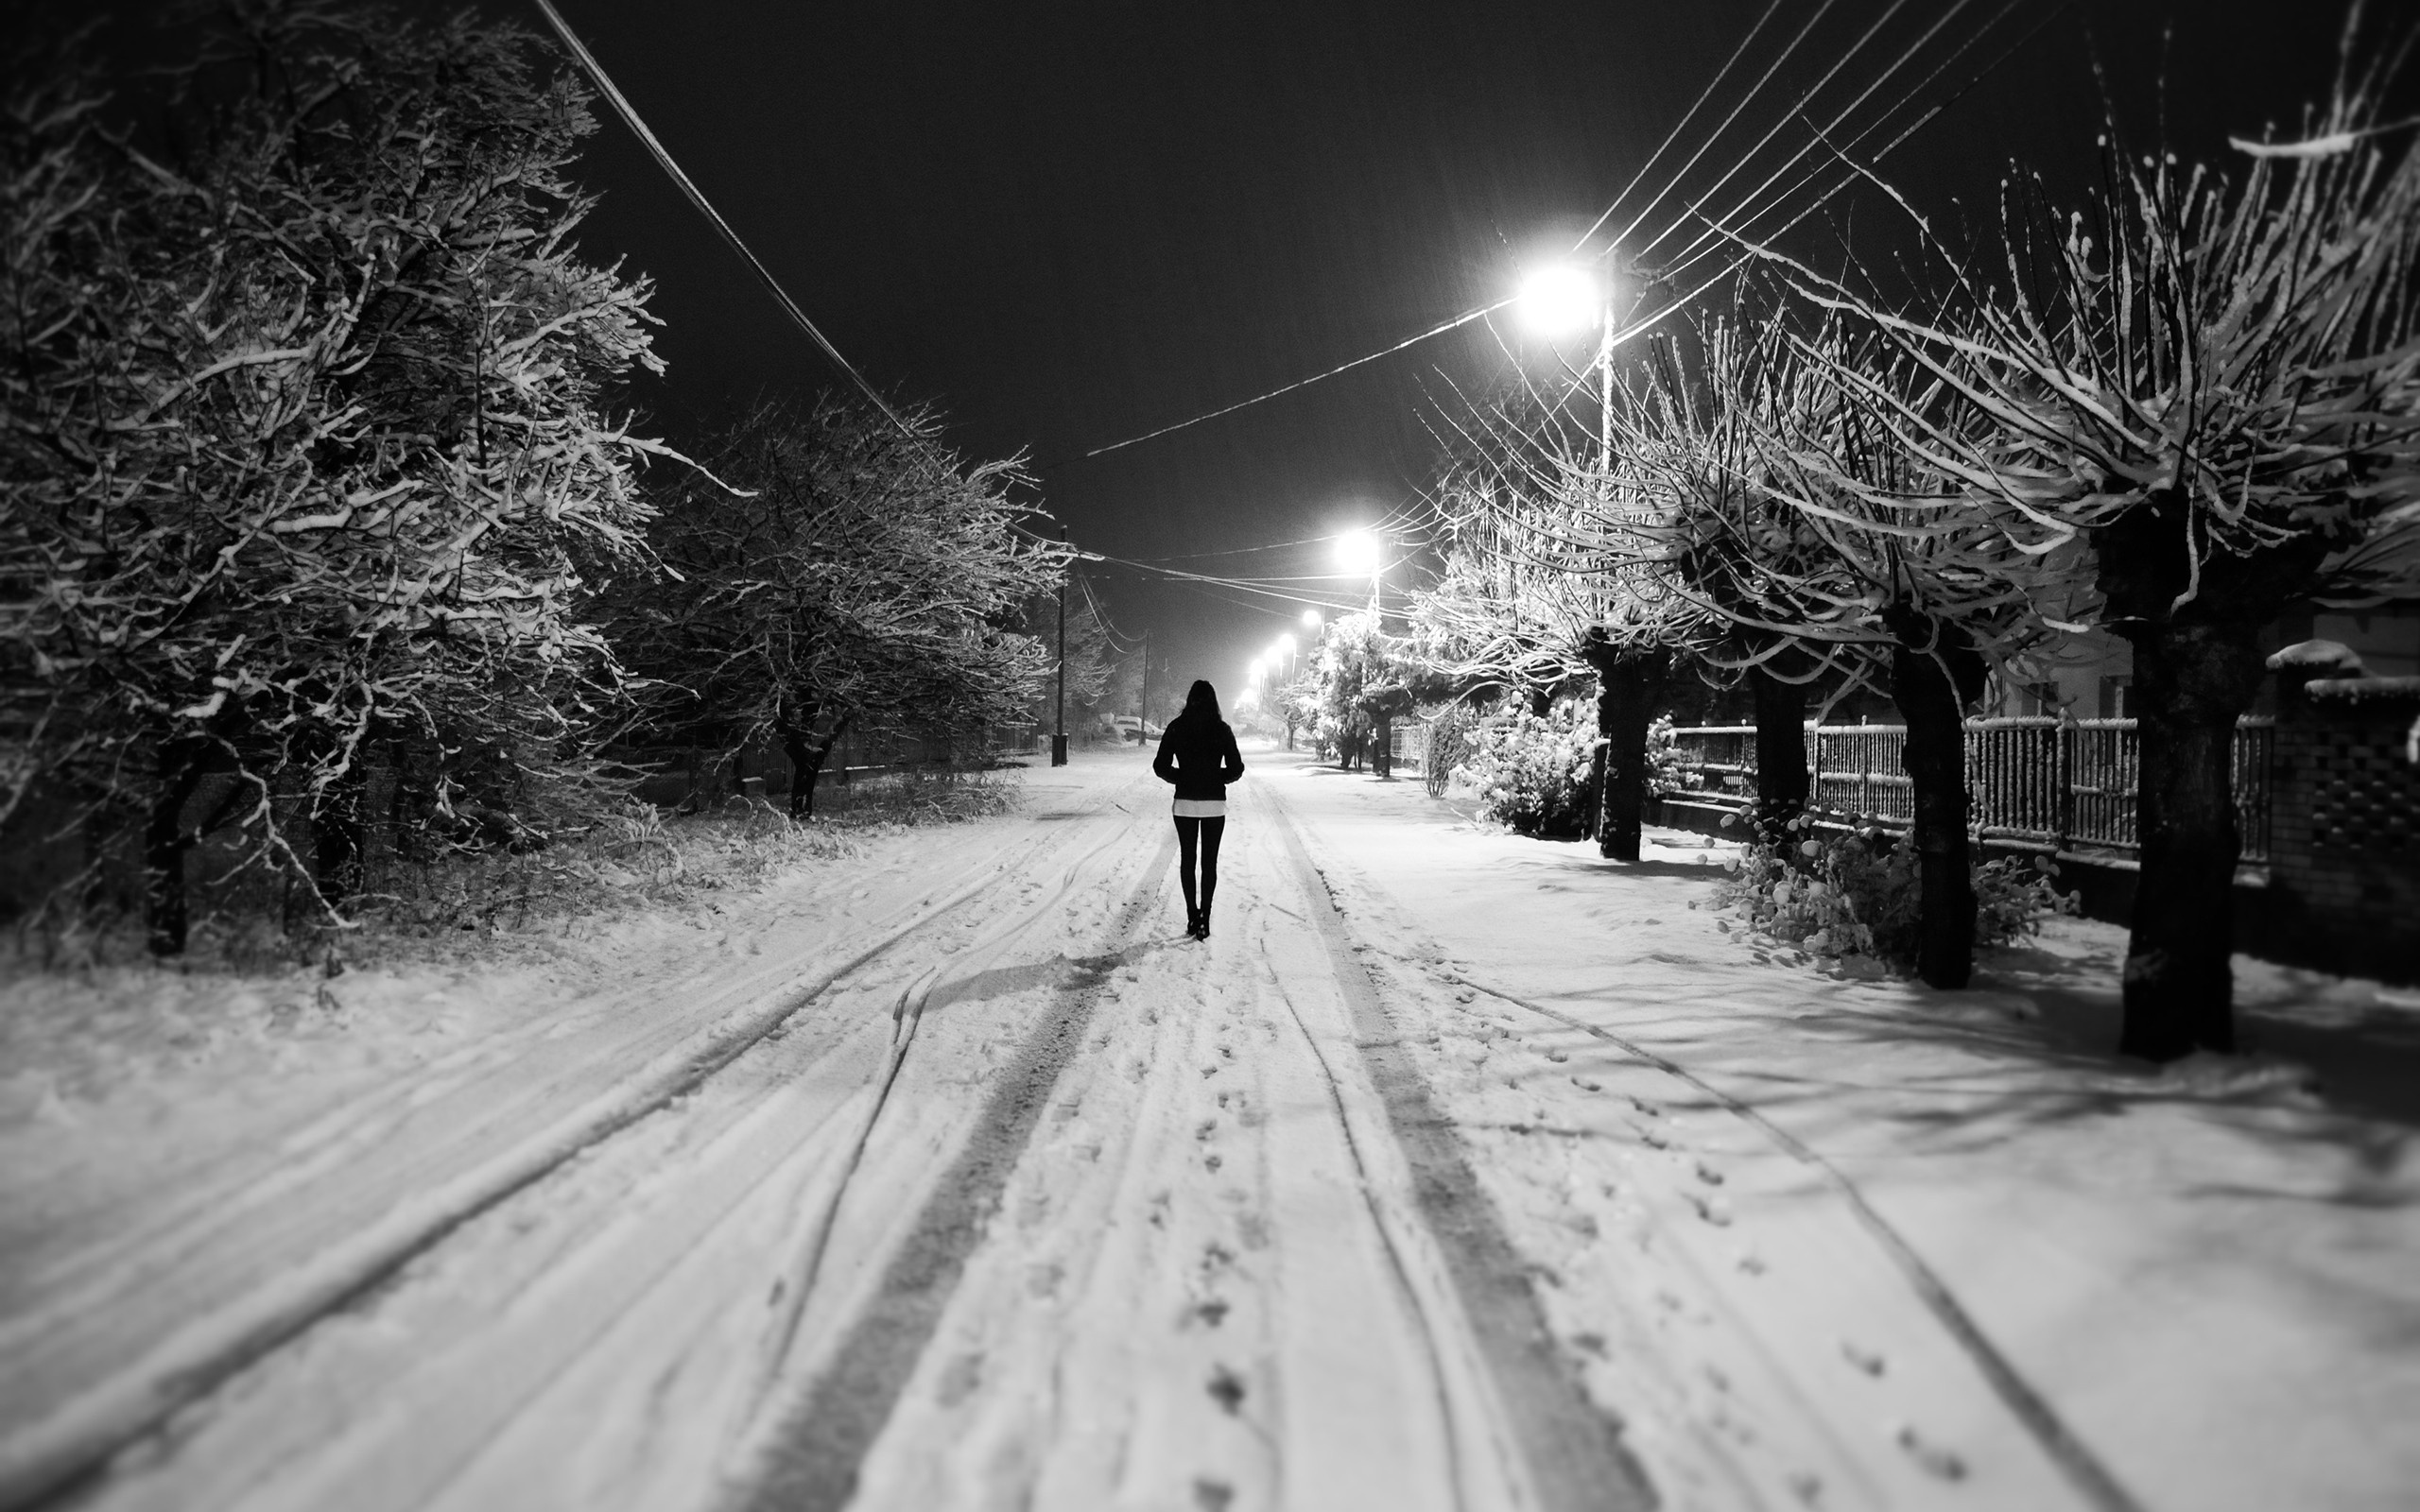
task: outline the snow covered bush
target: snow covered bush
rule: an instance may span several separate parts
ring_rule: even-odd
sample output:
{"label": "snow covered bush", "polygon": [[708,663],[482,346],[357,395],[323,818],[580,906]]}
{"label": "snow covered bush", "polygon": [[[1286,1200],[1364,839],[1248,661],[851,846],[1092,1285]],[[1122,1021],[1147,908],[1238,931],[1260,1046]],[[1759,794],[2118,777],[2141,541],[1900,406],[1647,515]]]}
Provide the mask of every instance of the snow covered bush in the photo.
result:
{"label": "snow covered bush", "polygon": [[400,819],[433,850],[488,847],[495,815],[519,844],[551,808],[589,823],[618,796],[586,750],[614,713],[624,678],[581,607],[596,580],[646,566],[635,467],[661,447],[630,436],[608,404],[632,371],[654,369],[646,282],[583,258],[573,240],[593,201],[567,175],[592,123],[584,92],[525,29],[469,17],[425,24],[378,7],[271,2],[207,10],[157,131],[118,139],[100,130],[97,65],[73,56],[13,60],[0,89],[0,815],[38,787],[48,829],[75,832],[92,868],[138,875],[155,953],[185,948],[188,854],[212,862],[200,891],[217,899],[248,872],[329,917],[353,907],[377,830]]}
{"label": "snow covered bush", "polygon": [[1525,835],[1567,837],[1583,831],[1588,780],[1597,738],[1592,710],[1577,699],[1555,702],[1542,717],[1516,704],[1481,719],[1471,733],[1471,750],[1464,766],[1482,795],[1482,816]]}
{"label": "snow covered bush", "polygon": [[[1728,874],[1717,885],[1717,904],[1741,917],[1757,935],[1824,956],[1867,955],[1904,972],[1914,969],[1919,936],[1920,871],[1917,853],[1910,834],[1876,827],[1824,837],[1813,833],[1813,823],[1804,814],[1789,821],[1786,837],[1777,844],[1752,841],[1725,864]],[[2078,913],[2080,895],[2058,892],[2056,864],[2046,856],[1999,858],[1972,868],[1977,906],[1975,943],[1979,948],[2005,944],[2033,935],[2045,917]]]}
{"label": "snow covered bush", "polygon": [[1694,768],[1679,747],[1672,716],[1668,713],[1656,717],[1650,725],[1647,740],[1648,785],[1651,794],[1659,798],[1672,794],[1691,791],[1703,786],[1704,777]]}

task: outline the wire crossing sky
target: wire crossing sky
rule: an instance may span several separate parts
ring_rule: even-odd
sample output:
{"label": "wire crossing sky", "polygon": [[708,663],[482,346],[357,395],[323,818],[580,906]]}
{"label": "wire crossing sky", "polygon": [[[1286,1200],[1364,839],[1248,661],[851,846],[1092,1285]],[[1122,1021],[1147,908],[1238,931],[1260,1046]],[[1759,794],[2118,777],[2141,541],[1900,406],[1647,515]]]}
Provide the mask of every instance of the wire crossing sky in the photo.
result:
{"label": "wire crossing sky", "polygon": [[[1044,502],[1094,554],[1103,603],[1128,629],[1230,677],[1292,599],[1354,600],[1325,544],[1340,530],[1392,519],[1400,554],[1423,539],[1419,512],[1454,406],[1520,387],[1591,408],[1593,335],[1554,345],[1502,318],[1525,273],[1562,259],[1615,254],[1660,281],[1630,322],[1638,331],[1690,298],[1718,299],[1745,237],[1835,266],[1845,251],[1887,266],[1896,214],[1861,173],[1872,167],[1944,228],[1988,226],[2009,164],[2042,172],[2053,198],[2094,178],[2104,77],[2133,137],[2206,156],[2294,121],[2332,77],[2334,27],[2281,2],[2174,9],[2167,0],[1709,0],[1688,8],[1599,0],[1253,2],[1199,13],[1117,6],[801,8],[761,0],[700,0],[670,18],[643,0],[550,0],[655,146],[610,129],[593,138],[579,174],[604,197],[580,234],[589,254],[653,276],[666,377],[634,384],[630,399],[677,441],[693,442],[766,392],[823,387],[838,352],[868,389],[940,407],[965,455],[1030,455]],[[804,310],[729,274],[734,247],[816,308]],[[792,320],[826,355],[803,364]],[[1152,568],[1219,567],[1179,580]]]}

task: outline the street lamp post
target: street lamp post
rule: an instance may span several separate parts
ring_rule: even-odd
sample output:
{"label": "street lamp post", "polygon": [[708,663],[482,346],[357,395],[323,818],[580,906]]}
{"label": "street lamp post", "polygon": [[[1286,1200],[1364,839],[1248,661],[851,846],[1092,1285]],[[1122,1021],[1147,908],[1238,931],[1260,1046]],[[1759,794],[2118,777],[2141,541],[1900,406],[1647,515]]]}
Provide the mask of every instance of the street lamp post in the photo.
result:
{"label": "street lamp post", "polygon": [[[1050,765],[1055,767],[1068,765],[1067,738],[1064,724],[1066,670],[1066,604],[1067,577],[1072,572],[1071,564],[1063,564],[1063,576],[1058,596],[1058,651],[1056,721],[1051,748]],[[1067,528],[1062,524],[1063,547],[1067,543]]]}

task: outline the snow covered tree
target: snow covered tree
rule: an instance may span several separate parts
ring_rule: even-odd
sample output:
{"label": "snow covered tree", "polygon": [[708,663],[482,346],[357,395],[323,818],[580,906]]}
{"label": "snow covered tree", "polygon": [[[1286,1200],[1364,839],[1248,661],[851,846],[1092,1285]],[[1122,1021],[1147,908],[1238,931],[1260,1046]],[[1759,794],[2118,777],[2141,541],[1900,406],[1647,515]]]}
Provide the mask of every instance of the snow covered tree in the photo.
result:
{"label": "snow covered tree", "polygon": [[100,130],[93,72],[51,61],[10,81],[0,131],[9,192],[0,236],[0,682],[8,704],[12,791],[39,779],[103,822],[129,814],[141,833],[154,951],[181,951],[187,931],[182,864],[199,831],[187,807],[208,774],[233,780],[220,815],[247,838],[249,857],[310,882],[332,911],[356,885],[371,768],[409,769],[394,810],[442,833],[483,807],[512,816],[582,774],[579,738],[619,682],[609,652],[577,610],[596,568],[636,557],[646,511],[630,474],[647,450],[603,412],[607,388],[633,366],[651,367],[643,284],[581,260],[570,241],[590,202],[564,175],[592,122],[582,94],[524,30],[466,17],[429,26],[364,6],[259,0],[215,11],[201,48],[176,75],[171,153]]}
{"label": "snow covered tree", "polygon": [[2260,686],[2262,628],[2299,605],[2372,603],[2420,585],[2420,154],[2407,129],[2378,123],[2376,88],[2355,81],[2289,142],[2238,142],[2234,163],[2184,165],[2171,155],[2131,156],[2112,145],[2105,184],[2087,214],[2053,218],[2038,187],[2011,200],[2004,221],[2009,283],[2002,288],[1944,250],[1959,298],[1945,317],[1921,320],[1801,269],[1806,297],[1859,319],[1949,397],[1928,410],[1893,403],[1899,444],[2031,561],[2071,566],[2077,623],[2103,627],[2132,644],[2141,746],[2141,874],[2125,971],[2123,1049],[2154,1059],[2233,1046],[2230,898],[2239,848],[2233,792],[2234,730]]}
{"label": "snow covered tree", "polygon": [[616,588],[605,604],[613,637],[630,669],[648,679],[647,736],[733,751],[769,735],[792,762],[791,813],[809,815],[822,765],[844,732],[860,726],[911,729],[962,745],[988,728],[1020,721],[1054,662],[1052,648],[1016,627],[1029,599],[1055,585],[1068,553],[1022,527],[1041,512],[1008,496],[1019,474],[1013,460],[969,464],[942,445],[941,422],[928,411],[908,411],[905,431],[866,402],[826,397],[805,410],[768,404],[739,421],[711,455],[712,478],[695,478],[663,512],[649,537],[666,574]]}
{"label": "snow covered tree", "polygon": [[[1547,695],[1592,679],[1597,689],[1597,733],[1586,805],[1602,854],[1637,860],[1646,784],[1646,731],[1657,698],[1706,619],[1697,607],[1670,590],[1658,542],[1638,528],[1659,505],[1645,493],[1630,448],[1603,455],[1593,438],[1581,444],[1530,401],[1475,411],[1459,428],[1465,443],[1433,492],[1447,538],[1446,569],[1438,585],[1417,601],[1415,655],[1443,677]],[[1629,432],[1636,397],[1625,388],[1616,390]]]}

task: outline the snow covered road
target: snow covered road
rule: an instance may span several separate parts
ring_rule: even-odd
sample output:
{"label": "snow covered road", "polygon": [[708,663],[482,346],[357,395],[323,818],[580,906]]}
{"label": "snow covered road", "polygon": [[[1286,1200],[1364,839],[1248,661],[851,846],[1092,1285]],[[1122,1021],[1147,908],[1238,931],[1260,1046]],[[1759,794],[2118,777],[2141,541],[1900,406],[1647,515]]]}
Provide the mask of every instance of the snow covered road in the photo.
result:
{"label": "snow covered road", "polygon": [[[1137,1508],[2126,1507],[2135,1497],[1854,1183],[1749,1103],[1483,958],[1488,939],[1533,953],[1516,895],[1443,903],[1413,831],[1392,850],[1364,845],[1352,780],[1265,756],[1234,793],[1215,938],[1182,937],[1164,791],[1130,754],[1027,773],[1023,814],[915,835],[840,887],[774,888],[715,909],[717,936],[634,949],[616,982],[483,1019],[408,1069],[378,1064],[198,1125],[185,1156],[146,1175],[97,1153],[9,1178],[0,1296],[0,1504],[147,1508]],[[1653,874],[1673,909],[1702,883]]]}

